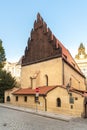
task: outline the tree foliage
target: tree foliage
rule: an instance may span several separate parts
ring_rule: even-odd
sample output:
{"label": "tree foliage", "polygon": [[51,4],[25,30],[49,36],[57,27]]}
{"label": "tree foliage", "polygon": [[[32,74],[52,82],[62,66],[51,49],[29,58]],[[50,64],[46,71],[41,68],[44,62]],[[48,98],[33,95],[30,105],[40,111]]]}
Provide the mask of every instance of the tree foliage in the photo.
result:
{"label": "tree foliage", "polygon": [[3,100],[4,100],[4,92],[9,89],[11,89],[16,86],[16,82],[15,78],[12,77],[10,73],[2,70],[0,72],[0,99]]}
{"label": "tree foliage", "polygon": [[4,66],[6,60],[5,55],[5,51],[2,45],[2,40],[0,38],[0,68],[1,70]]}
{"label": "tree foliage", "polygon": [[12,77],[11,73],[7,72],[4,70],[3,69],[6,59],[5,56],[5,51],[2,45],[2,40],[0,40],[0,102],[3,101],[4,101],[4,94],[5,90],[12,89],[15,85],[16,87],[16,82],[15,78]]}

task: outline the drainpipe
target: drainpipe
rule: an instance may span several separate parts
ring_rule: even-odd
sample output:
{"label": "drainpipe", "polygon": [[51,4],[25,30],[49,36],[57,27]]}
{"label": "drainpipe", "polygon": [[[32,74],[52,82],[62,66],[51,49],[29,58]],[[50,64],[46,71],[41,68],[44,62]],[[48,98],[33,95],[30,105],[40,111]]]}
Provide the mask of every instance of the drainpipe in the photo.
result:
{"label": "drainpipe", "polygon": [[45,111],[47,111],[47,101],[46,96],[44,96],[45,106]]}

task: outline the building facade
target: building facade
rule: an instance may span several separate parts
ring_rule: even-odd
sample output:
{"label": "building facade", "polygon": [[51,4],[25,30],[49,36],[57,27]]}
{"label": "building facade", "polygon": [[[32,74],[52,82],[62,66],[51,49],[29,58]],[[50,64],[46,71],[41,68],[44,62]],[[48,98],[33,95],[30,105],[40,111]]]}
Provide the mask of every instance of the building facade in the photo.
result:
{"label": "building facade", "polygon": [[16,77],[15,78],[18,83],[20,83],[21,75],[21,59],[17,62],[13,63],[6,61],[4,68],[5,71],[6,69],[6,71],[11,73],[12,77]]}
{"label": "building facade", "polygon": [[[47,26],[47,25],[43,20],[39,13],[38,12],[37,17],[37,18],[34,23],[34,26],[31,32],[30,38],[28,40],[27,47],[25,48],[25,52],[23,57],[22,59],[21,80],[21,88],[15,91],[14,90],[10,90],[5,92],[5,102],[6,102],[20,106],[28,107],[34,109],[36,108],[36,104],[38,105],[38,109],[41,110],[55,113],[60,114],[64,114],[76,116],[87,116],[87,102],[86,97],[87,97],[85,81],[85,77],[76,63],[72,57],[70,53],[57,38],[53,35],[51,31]],[[37,89],[38,87],[38,92],[36,91]]]}
{"label": "building facade", "polygon": [[84,43],[81,43],[78,49],[78,53],[75,57],[75,60],[78,65],[83,73],[86,77],[87,79],[87,56],[85,48],[86,47],[82,44]]}

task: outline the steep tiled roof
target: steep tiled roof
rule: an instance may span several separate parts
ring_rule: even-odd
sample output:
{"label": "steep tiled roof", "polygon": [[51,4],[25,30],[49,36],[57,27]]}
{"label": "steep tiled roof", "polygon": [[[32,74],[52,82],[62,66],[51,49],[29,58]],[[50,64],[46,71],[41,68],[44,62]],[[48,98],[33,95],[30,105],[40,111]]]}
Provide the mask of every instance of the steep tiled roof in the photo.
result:
{"label": "steep tiled roof", "polygon": [[57,47],[59,45],[62,49],[62,56],[66,62],[70,64],[71,66],[81,73],[82,73],[80,69],[75,61],[70,53],[68,49],[66,49],[64,45],[58,40],[57,40],[56,44],[58,44]]}
{"label": "steep tiled roof", "polygon": [[[36,93],[36,89],[26,88],[22,89],[24,88],[22,88],[12,93],[15,95],[35,95]],[[39,91],[39,95],[45,95],[50,91],[59,86],[45,86],[43,87],[38,87]]]}

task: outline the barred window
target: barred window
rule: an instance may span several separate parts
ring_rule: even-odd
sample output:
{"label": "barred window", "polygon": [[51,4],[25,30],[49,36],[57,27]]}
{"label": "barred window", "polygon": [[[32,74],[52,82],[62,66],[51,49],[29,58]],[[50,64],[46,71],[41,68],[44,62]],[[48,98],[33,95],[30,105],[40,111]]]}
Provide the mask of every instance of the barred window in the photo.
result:
{"label": "barred window", "polygon": [[74,104],[74,98],[72,97],[70,97],[69,100],[70,103],[73,104]]}

